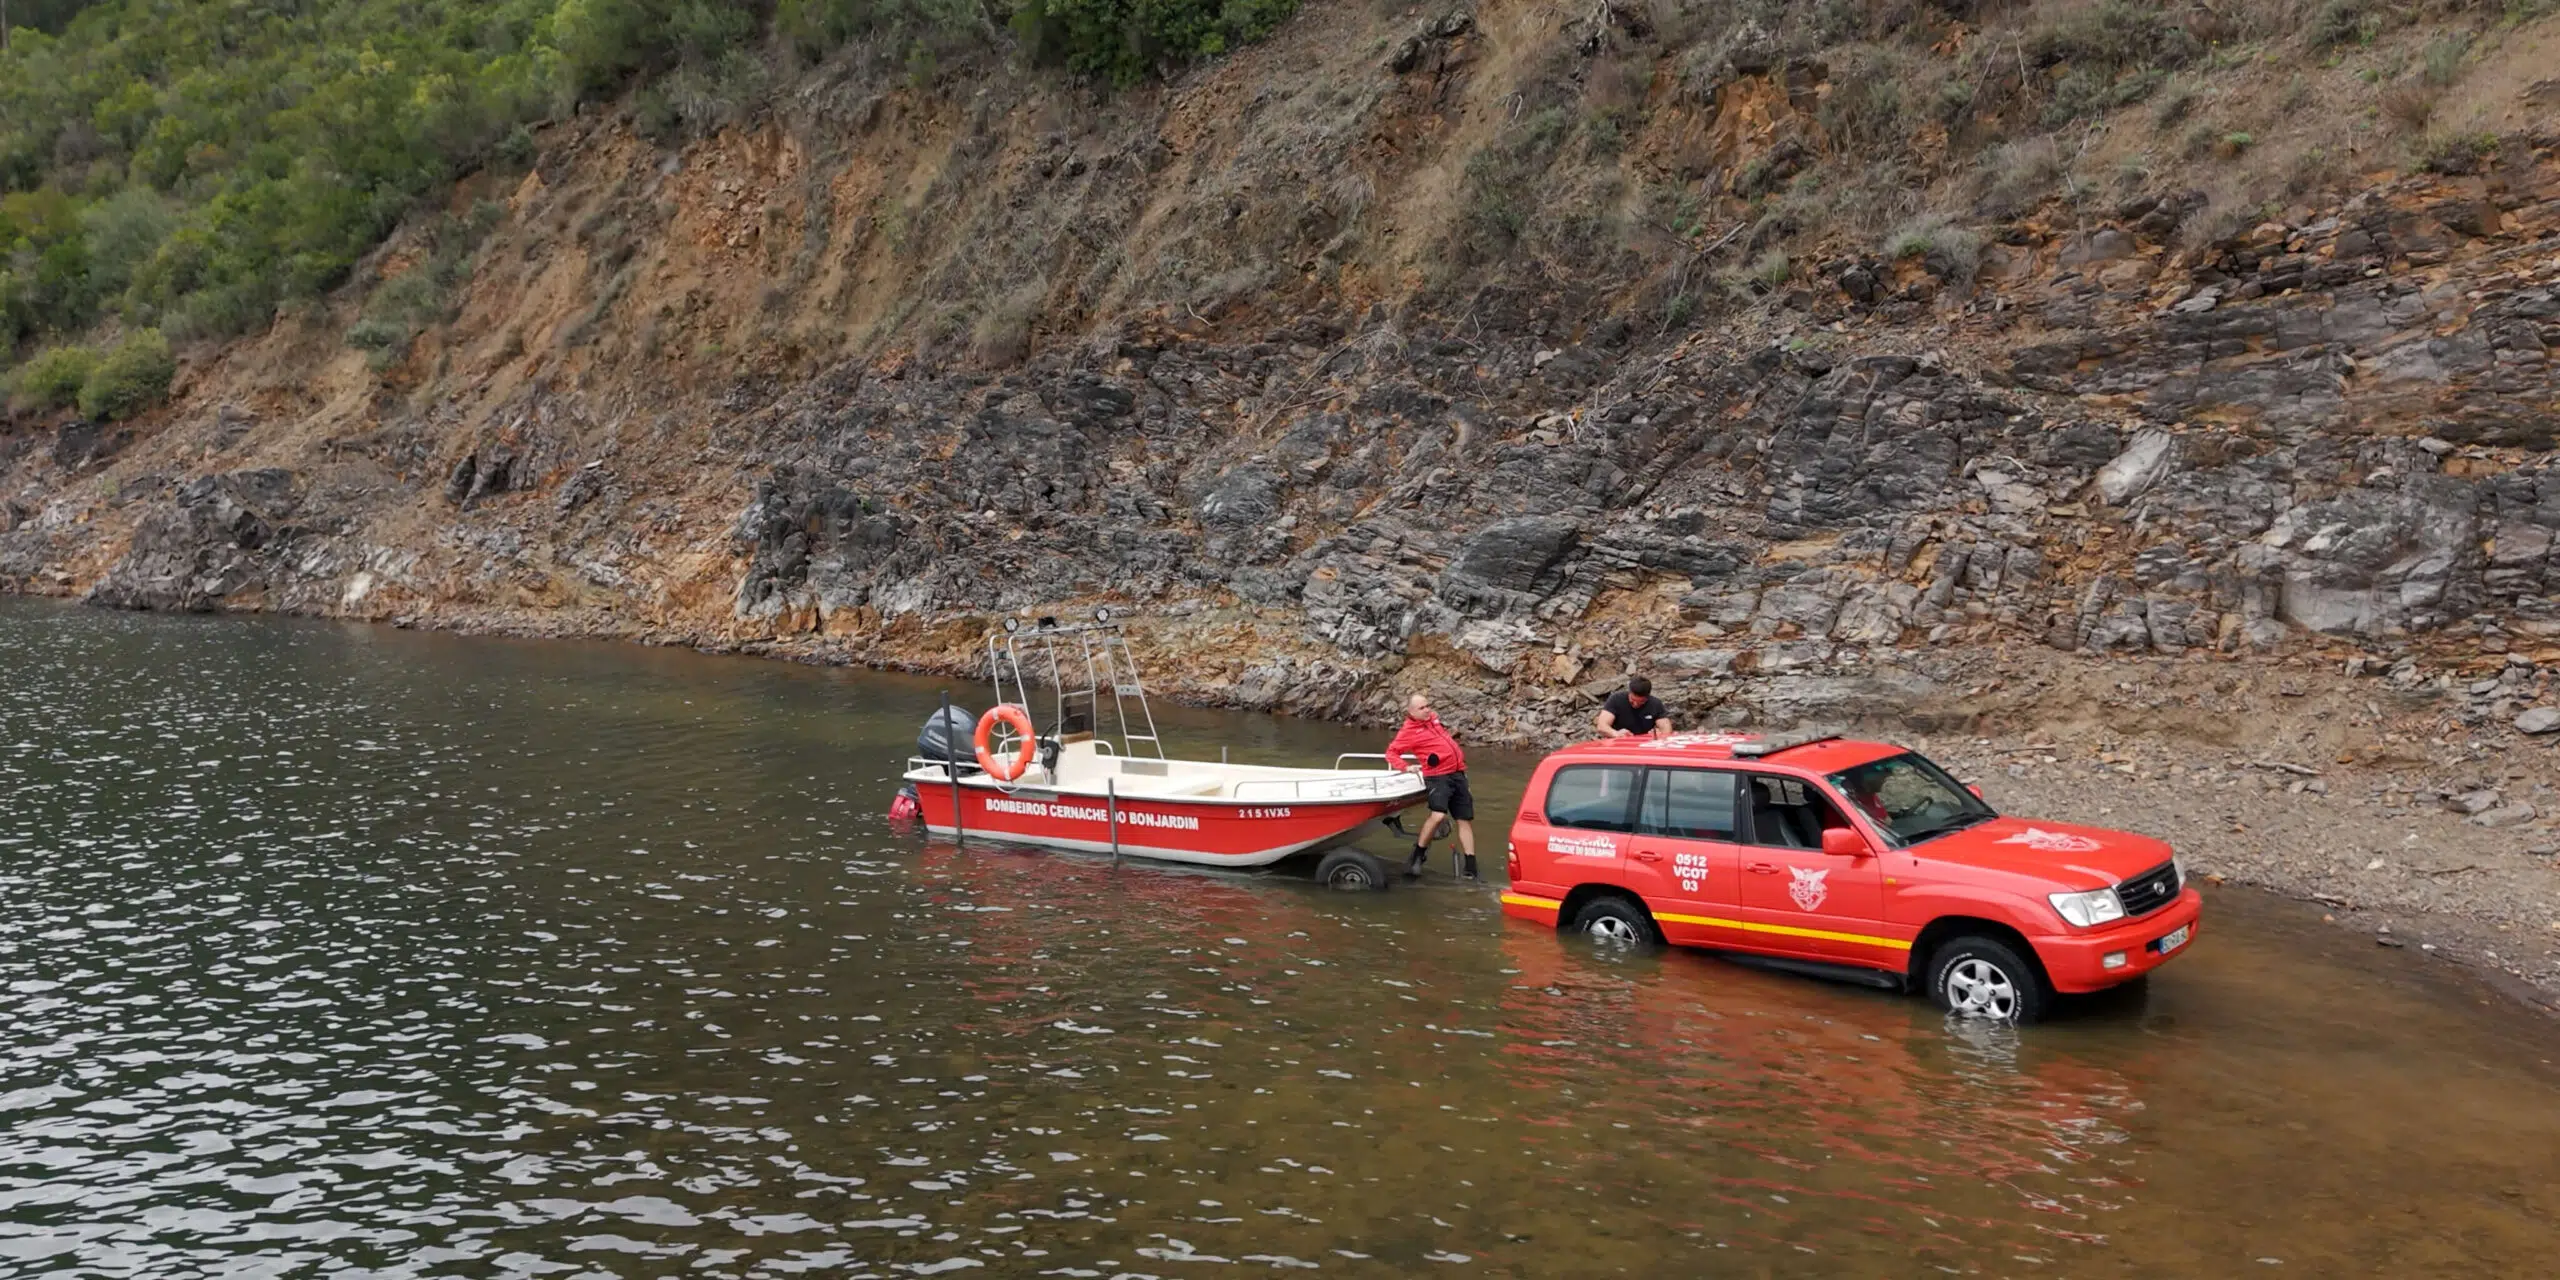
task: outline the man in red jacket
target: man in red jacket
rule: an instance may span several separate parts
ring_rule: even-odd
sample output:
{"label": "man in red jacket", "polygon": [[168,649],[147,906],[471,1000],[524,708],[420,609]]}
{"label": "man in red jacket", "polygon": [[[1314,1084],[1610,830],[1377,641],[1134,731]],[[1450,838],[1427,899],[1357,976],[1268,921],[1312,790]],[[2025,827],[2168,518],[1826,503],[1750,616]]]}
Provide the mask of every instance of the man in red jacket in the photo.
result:
{"label": "man in red jacket", "polygon": [[1415,843],[1406,873],[1409,878],[1419,876],[1427,860],[1427,847],[1443,821],[1454,821],[1462,854],[1461,874],[1470,880],[1478,877],[1473,829],[1474,801],[1466,777],[1464,751],[1436,715],[1426,695],[1412,694],[1404,721],[1386,749],[1391,761],[1403,762],[1424,777],[1429,815]]}

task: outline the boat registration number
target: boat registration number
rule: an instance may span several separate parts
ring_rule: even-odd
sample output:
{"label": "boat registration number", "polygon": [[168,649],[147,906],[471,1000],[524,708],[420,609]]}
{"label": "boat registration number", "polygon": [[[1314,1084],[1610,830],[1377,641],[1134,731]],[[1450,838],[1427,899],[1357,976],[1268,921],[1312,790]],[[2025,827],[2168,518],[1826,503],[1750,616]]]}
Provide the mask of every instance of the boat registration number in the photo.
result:
{"label": "boat registration number", "polygon": [[1240,810],[1240,816],[1248,819],[1287,818],[1293,815],[1289,807],[1248,807]]}
{"label": "boat registration number", "polygon": [[2154,943],[2154,949],[2160,954],[2165,955],[2174,951],[2185,944],[2191,936],[2192,926],[2183,926],[2163,936]]}

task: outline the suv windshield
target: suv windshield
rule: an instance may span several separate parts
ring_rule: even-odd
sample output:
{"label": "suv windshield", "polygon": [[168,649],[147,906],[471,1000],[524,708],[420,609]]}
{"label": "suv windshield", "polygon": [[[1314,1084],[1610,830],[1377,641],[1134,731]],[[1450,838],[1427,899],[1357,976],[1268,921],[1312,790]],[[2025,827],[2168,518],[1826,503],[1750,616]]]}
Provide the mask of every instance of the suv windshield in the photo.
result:
{"label": "suv windshield", "polygon": [[1830,780],[1851,803],[1866,813],[1897,846],[1906,846],[1980,823],[1996,816],[1994,810],[1934,763],[1917,754],[1905,752],[1830,775]]}

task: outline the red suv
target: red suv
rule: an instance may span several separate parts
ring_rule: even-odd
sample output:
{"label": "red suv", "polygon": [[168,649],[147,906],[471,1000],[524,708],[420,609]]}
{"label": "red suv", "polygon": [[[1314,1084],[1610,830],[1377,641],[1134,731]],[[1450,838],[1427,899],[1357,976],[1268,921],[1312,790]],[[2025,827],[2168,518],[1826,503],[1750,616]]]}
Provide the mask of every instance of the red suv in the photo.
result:
{"label": "red suv", "polygon": [[1929,759],[1893,745],[1825,737],[1769,742],[1747,734],[1688,734],[1585,742],[1549,755],[1536,770],[1511,833],[1504,913],[1624,944],[1672,943],[1756,955],[1782,967],[1925,990],[1945,1010],[2017,1023],[2037,1019],[2057,992],[2090,992],[2141,977],[2191,942],[2202,903],[2167,844],[2126,832],[2004,817]]}

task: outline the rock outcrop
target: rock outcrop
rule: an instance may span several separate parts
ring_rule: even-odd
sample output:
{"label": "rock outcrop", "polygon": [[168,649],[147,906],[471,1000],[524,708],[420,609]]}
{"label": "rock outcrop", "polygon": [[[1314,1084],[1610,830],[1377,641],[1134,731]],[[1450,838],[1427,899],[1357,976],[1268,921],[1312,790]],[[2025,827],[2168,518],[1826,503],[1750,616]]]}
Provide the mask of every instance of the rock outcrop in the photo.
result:
{"label": "rock outcrop", "polygon": [[291,472],[274,468],[204,477],[185,484],[137,523],[128,552],[87,592],[87,602],[115,608],[207,612],[229,605],[251,604],[276,581],[298,572],[297,543],[320,532],[291,524],[299,504],[298,484]]}

